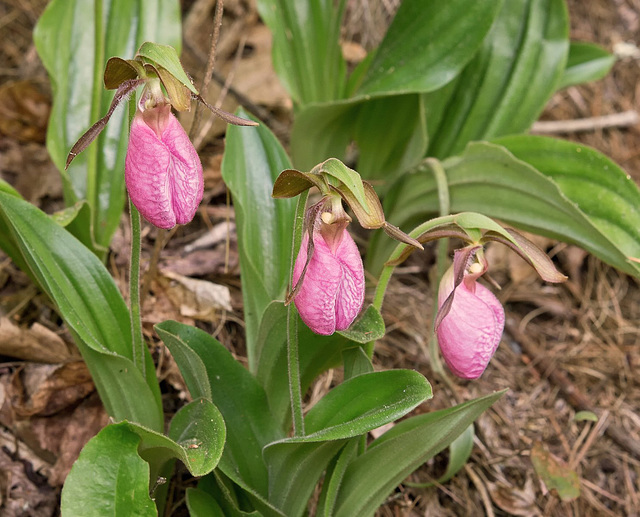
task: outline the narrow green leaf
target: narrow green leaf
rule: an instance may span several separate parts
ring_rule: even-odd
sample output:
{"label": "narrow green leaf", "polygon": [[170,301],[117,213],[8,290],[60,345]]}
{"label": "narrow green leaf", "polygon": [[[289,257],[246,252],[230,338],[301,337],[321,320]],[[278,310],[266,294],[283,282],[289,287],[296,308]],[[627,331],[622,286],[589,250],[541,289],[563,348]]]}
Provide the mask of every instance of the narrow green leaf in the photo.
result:
{"label": "narrow green leaf", "polygon": [[54,162],[62,174],[65,202],[68,206],[86,198],[91,208],[95,241],[106,248],[119,223],[124,205],[124,161],[127,144],[127,118],[124,110],[116,110],[108,126],[98,139],[72,163],[68,171],[64,170],[67,154],[73,145],[86,130],[106,113],[115,92],[104,90],[103,73],[108,58],[113,56],[132,57],[142,42],[150,40],[179,48],[182,39],[178,0],[162,0],[155,2],[140,0],[55,0],[50,3],[34,29],[34,39],[38,52],[51,79],[54,96],[47,136],[47,148]]}
{"label": "narrow green leaf", "polygon": [[389,431],[373,442],[367,452],[352,461],[346,471],[339,492],[334,514],[337,517],[355,517],[371,515],[399,483],[426,461],[442,450],[456,438],[484,411],[503,395],[505,391],[499,392],[447,409],[412,417],[397,424]]}
{"label": "narrow green leaf", "polygon": [[598,418],[596,414],[590,411],[580,411],[575,414],[573,421],[588,421],[597,422]]}
{"label": "narrow green leaf", "polygon": [[190,394],[193,399],[202,398],[212,400],[211,387],[208,379],[206,366],[198,354],[178,337],[174,334],[165,330],[161,325],[156,325],[154,328],[173,356],[184,379]]}
{"label": "narrow green leaf", "polygon": [[345,440],[317,442],[282,442],[269,445],[264,452],[266,460],[269,466],[269,500],[289,517],[298,517],[302,515],[321,476],[331,461],[345,444]]}
{"label": "narrow green leaf", "polygon": [[[227,129],[226,148],[222,165],[222,176],[232,194],[235,211],[243,289],[248,360],[251,371],[256,371],[256,356],[260,354],[257,349],[256,340],[262,315],[272,300],[283,299],[289,280],[295,200],[271,198],[274,182],[282,170],[292,168],[283,148],[264,124],[258,127],[244,127],[232,126]],[[248,117],[246,113],[239,111],[238,115]]]}
{"label": "narrow green leaf", "polygon": [[361,347],[352,347],[354,348],[349,348],[343,351],[344,377],[347,380],[366,373],[371,373],[374,371],[372,363],[368,356]]}
{"label": "narrow green leaf", "polygon": [[580,42],[571,42],[567,64],[563,75],[558,86],[558,89],[601,79],[608,74],[616,60],[615,56],[609,53],[601,47],[592,43]]}
{"label": "narrow green leaf", "polygon": [[132,432],[125,423],[107,426],[88,442],[68,475],[62,492],[61,505],[61,513],[63,517],[103,517],[107,515],[134,515],[142,517],[157,515],[157,510],[149,495],[149,466],[138,454],[139,436]]}
{"label": "narrow green leaf", "polygon": [[380,339],[384,336],[386,331],[383,318],[379,311],[373,305],[369,305],[356,322],[353,323],[350,328],[344,331],[337,332],[344,337],[356,343],[363,344]]}
{"label": "narrow green leaf", "polygon": [[55,304],[71,331],[92,375],[94,381],[107,410],[116,420],[129,419],[156,430],[163,429],[163,421],[159,388],[150,354],[146,351],[147,376],[146,380],[133,364],[129,312],[113,279],[99,259],[69,233],[36,207],[16,197],[0,192],[0,219],[8,230],[14,249],[18,251],[27,270]]}
{"label": "narrow green leaf", "polygon": [[341,24],[346,0],[335,1],[331,0],[258,0],[257,4],[260,15],[273,34],[273,63],[280,79],[296,103],[304,105],[311,103],[338,99],[343,95],[346,65],[339,42]]}
{"label": "narrow green leaf", "polygon": [[248,371],[213,337],[199,329],[173,321],[166,321],[155,326],[163,340],[169,335],[173,337],[164,341],[171,351],[176,347],[187,347],[197,354],[206,368],[207,376],[211,389],[212,402],[220,409],[229,432],[220,465],[221,470],[235,481],[240,480],[259,495],[267,496],[267,469],[262,457],[262,449],[266,444],[283,437],[270,413],[266,395],[263,389]]}
{"label": "narrow green leaf", "polygon": [[312,441],[337,440],[358,436],[399,418],[409,412],[419,404],[432,397],[431,387],[427,380],[420,373],[410,370],[390,370],[388,371],[367,373],[351,378],[330,391],[307,413],[305,420],[306,434],[304,438],[292,438],[287,441]]}
{"label": "narrow green leaf", "polygon": [[496,21],[479,51],[452,85],[425,97],[430,139],[428,153],[432,157],[445,158],[462,151],[468,142],[525,131],[537,118],[557,86],[564,71],[569,44],[568,37],[568,18],[564,0],[509,0],[504,2]]}
{"label": "narrow green leaf", "polygon": [[190,517],[227,517],[215,499],[205,492],[197,488],[189,487],[186,491],[186,502]]}
{"label": "narrow green leaf", "polygon": [[316,514],[321,517],[329,517],[333,515],[335,505],[341,483],[347,468],[351,462],[357,455],[360,438],[355,438],[348,441],[336,457],[327,470],[324,480]]}
{"label": "narrow green leaf", "polygon": [[356,95],[356,97],[432,91],[451,81],[475,54],[492,25],[502,2],[494,0],[450,0],[446,2],[425,2],[421,0],[405,0],[401,5],[379,48]]}
{"label": "narrow green leaf", "polygon": [[[534,166],[519,159],[504,148],[493,144],[477,142],[470,143],[462,156],[448,160],[444,163],[448,179],[452,212],[473,211],[504,221],[522,229],[579,245],[608,263],[629,274],[639,276],[640,266],[627,258],[640,256],[637,226],[633,228],[633,221],[637,216],[635,209],[625,212],[625,206],[637,206],[633,200],[638,198],[638,190],[615,165],[603,156],[583,146],[540,137],[514,137],[503,141]],[[404,228],[417,224],[438,210],[437,186],[432,176],[423,173],[405,176],[387,197],[385,210],[391,222]],[[370,247],[368,268],[374,273],[379,271],[393,248],[377,235]],[[580,180],[582,173],[590,177],[589,181]],[[596,181],[596,186],[590,190],[588,183]],[[537,151],[524,154],[529,146]],[[556,154],[548,161],[553,149]],[[604,201],[601,206],[598,201],[601,197]],[[619,209],[615,203],[622,203]]]}

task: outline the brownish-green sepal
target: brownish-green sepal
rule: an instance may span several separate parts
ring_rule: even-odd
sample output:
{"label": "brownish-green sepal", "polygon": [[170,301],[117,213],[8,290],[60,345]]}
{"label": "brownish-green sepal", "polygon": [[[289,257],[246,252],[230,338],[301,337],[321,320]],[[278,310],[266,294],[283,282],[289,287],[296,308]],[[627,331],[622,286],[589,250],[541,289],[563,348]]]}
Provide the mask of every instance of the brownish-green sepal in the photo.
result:
{"label": "brownish-green sepal", "polygon": [[355,195],[352,189],[346,188],[342,185],[331,188],[339,193],[351,209],[362,227],[368,229],[375,229],[383,227],[385,223],[385,216],[379,199],[373,187],[367,182],[361,181],[364,197],[368,211]]}
{"label": "brownish-green sepal", "polygon": [[145,42],[140,46],[137,56],[141,57],[143,62],[150,64],[157,68],[159,67],[165,69],[174,78],[195,95],[199,93],[190,80],[183,68],[176,51],[173,47],[166,45],[161,45],[150,42]]}
{"label": "brownish-green sepal", "polygon": [[[345,195],[348,191],[353,202],[348,201],[351,208],[355,211],[354,205],[358,204],[361,211],[371,215],[373,208],[369,206],[368,199],[364,184],[359,173],[348,167],[338,159],[334,158],[330,158],[313,168],[311,172],[324,175],[329,183],[337,189],[347,201]],[[373,214],[375,219],[377,215]],[[372,226],[378,228],[381,226]]]}
{"label": "brownish-green sepal", "polygon": [[272,193],[272,198],[291,198],[300,194],[311,187],[315,186],[322,191],[326,188],[321,177],[316,174],[303,172],[293,169],[288,169],[281,172],[275,181]]}
{"label": "brownish-green sepal", "polygon": [[146,76],[144,68],[140,62],[135,60],[127,60],[117,57],[112,57],[107,62],[104,75],[104,82],[105,88],[110,90],[119,88],[122,83],[129,80],[141,79]]}
{"label": "brownish-green sepal", "polygon": [[[446,224],[430,229],[422,234],[416,239],[421,245],[431,241],[443,238],[458,238],[468,244],[472,242],[469,237],[469,235],[456,224]],[[386,266],[397,266],[404,262],[411,254],[414,250],[414,248],[405,248],[398,257],[385,263]]]}
{"label": "brownish-green sepal", "polygon": [[534,268],[543,280],[553,283],[565,282],[568,278],[557,270],[548,255],[531,241],[513,229],[505,227],[504,231],[508,234],[509,238],[506,238],[503,233],[489,231],[484,234],[482,241],[496,241],[508,246],[517,253]]}
{"label": "brownish-green sepal", "polygon": [[143,66],[146,72],[158,77],[164,87],[170,102],[174,109],[178,111],[186,111],[190,110],[191,104],[191,93],[188,88],[183,85],[183,83],[174,76],[166,69],[160,65],[147,63]]}
{"label": "brownish-green sepal", "polygon": [[239,126],[258,126],[259,124],[252,120],[247,119],[240,117],[215,107],[206,102],[206,101],[200,94],[195,94],[194,97],[208,108],[214,114],[219,117],[227,123]]}
{"label": "brownish-green sepal", "polygon": [[144,83],[144,79],[126,80],[121,84],[116,92],[109,109],[106,115],[95,123],[82,135],[69,152],[65,166],[65,171],[76,156],[87,148],[103,130],[107,124],[113,113],[120,103],[127,98],[129,94],[139,86]]}

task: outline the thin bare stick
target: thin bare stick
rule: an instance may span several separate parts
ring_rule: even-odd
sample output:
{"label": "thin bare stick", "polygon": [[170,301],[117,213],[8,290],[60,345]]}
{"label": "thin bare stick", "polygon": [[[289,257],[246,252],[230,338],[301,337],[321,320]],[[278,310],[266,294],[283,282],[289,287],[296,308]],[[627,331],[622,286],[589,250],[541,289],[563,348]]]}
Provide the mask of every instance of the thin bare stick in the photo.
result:
{"label": "thin bare stick", "polygon": [[599,129],[618,127],[619,128],[633,126],[640,122],[640,115],[634,110],[624,112],[595,117],[569,120],[547,121],[539,121],[534,123],[531,132],[538,134],[555,134],[579,132],[592,131]]}
{"label": "thin bare stick", "polygon": [[[214,68],[216,55],[217,45],[220,33],[220,28],[222,24],[223,8],[223,0],[217,0],[213,24],[213,31],[207,65],[200,91],[201,97],[205,98]],[[193,120],[189,134],[191,141],[198,131],[203,107],[199,103],[196,107]]]}

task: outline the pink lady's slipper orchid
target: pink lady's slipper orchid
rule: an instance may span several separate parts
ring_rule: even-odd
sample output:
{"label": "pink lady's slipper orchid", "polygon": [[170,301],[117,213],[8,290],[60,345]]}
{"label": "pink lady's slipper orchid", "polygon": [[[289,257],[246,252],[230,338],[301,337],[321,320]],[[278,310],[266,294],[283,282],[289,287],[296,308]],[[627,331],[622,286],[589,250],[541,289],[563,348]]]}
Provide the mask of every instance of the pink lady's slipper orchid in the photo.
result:
{"label": "pink lady's slipper orchid", "polygon": [[363,263],[356,244],[346,230],[349,219],[342,207],[340,197],[327,202],[323,201],[309,210],[309,226],[304,234],[293,272],[294,298],[295,304],[302,319],[313,332],[324,335],[347,329],[355,319],[363,305],[365,284]]}
{"label": "pink lady's slipper orchid", "polygon": [[453,266],[444,274],[440,283],[438,298],[439,313],[436,322],[436,331],[439,345],[445,361],[449,368],[456,376],[466,379],[476,379],[481,376],[499,345],[505,322],[505,316],[503,307],[491,291],[475,281],[487,270],[487,265],[483,258],[467,267],[467,262],[473,258],[473,251],[468,248],[464,250],[457,250]]}
{"label": "pink lady's slipper orchid", "polygon": [[172,113],[170,104],[160,103],[154,107],[139,109],[132,123],[125,165],[125,179],[128,192],[134,205],[147,220],[159,228],[170,229],[176,225],[189,223],[193,218],[203,196],[203,174],[202,167],[198,154],[183,128]]}

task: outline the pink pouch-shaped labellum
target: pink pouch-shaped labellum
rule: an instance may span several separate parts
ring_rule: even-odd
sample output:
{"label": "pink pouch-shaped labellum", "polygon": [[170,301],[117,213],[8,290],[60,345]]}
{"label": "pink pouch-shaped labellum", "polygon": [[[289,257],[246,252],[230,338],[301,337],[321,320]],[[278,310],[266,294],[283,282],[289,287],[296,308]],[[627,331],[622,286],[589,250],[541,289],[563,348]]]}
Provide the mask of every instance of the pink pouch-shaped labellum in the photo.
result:
{"label": "pink pouch-shaped labellum", "polygon": [[[347,231],[342,231],[342,237],[335,247],[335,253],[331,250],[320,232],[314,231],[314,250],[301,285],[295,297],[295,304],[304,323],[316,334],[331,335],[337,330],[346,330],[356,318],[362,307],[364,300],[364,268],[357,246]],[[309,234],[305,232],[295,264],[293,275],[293,285],[297,284],[306,263]]]}
{"label": "pink pouch-shaped labellum", "polygon": [[[492,292],[481,284],[463,281],[456,289],[450,310],[441,322],[437,329],[438,342],[444,359],[449,368],[456,376],[466,379],[476,379],[481,376],[499,345],[504,327],[505,319],[504,309]],[[441,307],[453,289],[454,281],[453,268],[443,276],[440,286],[438,301]]]}
{"label": "pink pouch-shaped labellum", "polygon": [[159,228],[169,229],[178,224],[187,224],[192,220],[203,196],[203,176],[202,167],[198,154],[181,125],[171,112],[171,107],[167,104],[148,109],[143,112],[138,111],[132,123],[125,165],[125,179],[127,188],[133,203],[146,219]]}

